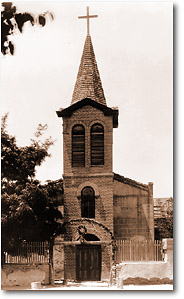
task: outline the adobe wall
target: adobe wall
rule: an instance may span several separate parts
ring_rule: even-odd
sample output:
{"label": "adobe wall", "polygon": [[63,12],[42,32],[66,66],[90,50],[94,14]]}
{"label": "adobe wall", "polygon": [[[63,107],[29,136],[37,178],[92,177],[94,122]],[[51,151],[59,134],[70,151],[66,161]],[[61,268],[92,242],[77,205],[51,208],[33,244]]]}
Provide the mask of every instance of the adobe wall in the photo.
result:
{"label": "adobe wall", "polygon": [[49,264],[4,264],[3,266],[2,264],[1,277],[1,285],[2,289],[8,287],[17,286],[30,288],[31,282],[40,282],[44,284],[49,284],[49,275],[50,271],[49,268]]}
{"label": "adobe wall", "polygon": [[153,206],[152,185],[142,185],[138,183],[133,186],[133,180],[129,183],[125,183],[118,181],[114,179],[114,187],[113,185],[114,193],[114,234],[117,239],[134,239],[138,240],[149,239],[154,239],[154,229]]}

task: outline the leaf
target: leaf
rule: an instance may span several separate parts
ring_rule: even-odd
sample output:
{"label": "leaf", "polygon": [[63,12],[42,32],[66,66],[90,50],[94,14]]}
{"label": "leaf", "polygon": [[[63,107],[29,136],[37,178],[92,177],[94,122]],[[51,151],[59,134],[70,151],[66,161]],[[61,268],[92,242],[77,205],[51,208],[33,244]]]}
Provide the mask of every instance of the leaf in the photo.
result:
{"label": "leaf", "polygon": [[53,13],[50,12],[49,14],[51,18],[52,22],[54,20],[54,16]]}
{"label": "leaf", "polygon": [[43,15],[39,15],[38,19],[39,23],[42,27],[45,26],[46,20],[44,16]]}
{"label": "leaf", "polygon": [[5,23],[4,21],[1,26],[1,30],[2,38],[5,40],[3,41],[7,40],[7,35],[12,34],[10,32],[11,28],[10,25],[6,24]]}
{"label": "leaf", "polygon": [[23,13],[17,13],[17,11],[16,6],[12,6],[12,2],[3,2],[2,4],[1,19],[1,52],[4,56],[5,55],[9,53],[14,53],[14,47],[12,43],[11,43],[9,48],[9,35],[13,35],[16,28],[21,32],[22,34],[24,25],[26,22],[30,22],[32,26],[35,25],[35,20],[38,22],[36,23],[42,26],[42,27],[45,26],[46,22],[46,17],[49,15],[52,21],[54,19],[54,15],[48,11],[39,15],[40,16],[36,17],[36,20],[33,14],[27,12]]}
{"label": "leaf", "polygon": [[33,26],[35,22],[34,23],[34,19],[33,16],[29,13],[24,13],[23,15],[23,19],[24,23],[28,21],[33,25],[31,26]]}
{"label": "leaf", "polygon": [[10,40],[9,45],[9,47],[11,55],[15,54],[14,53],[14,46]]}
{"label": "leaf", "polygon": [[15,20],[16,20],[19,31],[22,33],[23,23],[24,25],[23,15],[20,13],[19,13],[15,15]]}
{"label": "leaf", "polygon": [[10,10],[12,6],[12,2],[2,2],[2,6],[7,10]]}

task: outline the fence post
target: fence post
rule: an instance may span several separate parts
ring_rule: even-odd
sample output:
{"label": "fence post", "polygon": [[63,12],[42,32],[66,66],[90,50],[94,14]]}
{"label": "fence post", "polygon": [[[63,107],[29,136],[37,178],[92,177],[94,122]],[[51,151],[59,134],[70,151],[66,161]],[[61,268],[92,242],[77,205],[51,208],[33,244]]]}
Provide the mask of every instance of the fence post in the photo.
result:
{"label": "fence post", "polygon": [[55,239],[51,238],[49,244],[49,283],[52,285],[54,285],[54,276],[53,261],[53,250],[54,240]]}
{"label": "fence post", "polygon": [[132,257],[131,255],[131,239],[129,245],[130,243],[130,262]]}

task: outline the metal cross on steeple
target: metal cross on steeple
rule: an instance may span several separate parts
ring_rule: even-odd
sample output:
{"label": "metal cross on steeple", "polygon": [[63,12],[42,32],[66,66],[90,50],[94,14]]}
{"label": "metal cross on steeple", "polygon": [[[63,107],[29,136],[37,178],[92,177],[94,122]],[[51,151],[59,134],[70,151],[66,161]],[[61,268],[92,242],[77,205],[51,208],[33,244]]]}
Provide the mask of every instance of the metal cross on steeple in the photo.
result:
{"label": "metal cross on steeple", "polygon": [[89,32],[89,18],[95,18],[99,16],[97,15],[89,15],[89,7],[87,7],[87,16],[80,16],[77,18],[82,19],[87,19],[87,35],[89,36],[90,35]]}

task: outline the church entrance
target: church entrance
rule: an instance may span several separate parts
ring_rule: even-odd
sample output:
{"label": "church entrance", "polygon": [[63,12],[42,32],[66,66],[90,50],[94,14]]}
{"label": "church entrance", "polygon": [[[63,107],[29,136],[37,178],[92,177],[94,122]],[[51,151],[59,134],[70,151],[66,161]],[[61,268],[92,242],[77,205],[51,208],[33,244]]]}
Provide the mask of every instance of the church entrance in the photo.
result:
{"label": "church entrance", "polygon": [[101,279],[101,245],[77,245],[76,248],[76,277],[77,281],[100,281]]}

